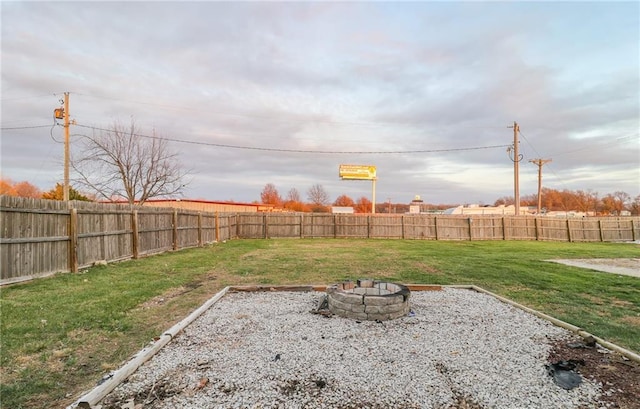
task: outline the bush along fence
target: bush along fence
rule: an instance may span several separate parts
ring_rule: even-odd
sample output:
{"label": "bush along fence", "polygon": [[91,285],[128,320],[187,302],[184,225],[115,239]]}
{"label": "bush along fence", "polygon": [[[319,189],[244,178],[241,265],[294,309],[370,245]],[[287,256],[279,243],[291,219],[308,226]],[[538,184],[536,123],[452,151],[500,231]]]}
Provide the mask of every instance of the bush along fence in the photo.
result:
{"label": "bush along fence", "polygon": [[0,196],[0,283],[5,284],[57,272],[74,272],[100,261],[108,262],[136,258],[161,252],[201,246],[214,242],[233,239],[301,238],[362,238],[448,240],[530,240],[590,242],[640,240],[640,217],[618,217],[561,219],[542,217],[421,215],[403,214],[352,215],[309,213],[205,213],[176,209],[104,204],[77,201],[65,202]]}

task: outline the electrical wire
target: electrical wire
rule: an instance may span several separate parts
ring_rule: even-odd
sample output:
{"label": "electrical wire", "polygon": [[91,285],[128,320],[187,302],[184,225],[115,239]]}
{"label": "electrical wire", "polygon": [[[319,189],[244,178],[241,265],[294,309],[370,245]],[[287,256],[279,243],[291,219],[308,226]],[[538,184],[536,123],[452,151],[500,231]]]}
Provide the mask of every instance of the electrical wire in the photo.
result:
{"label": "electrical wire", "polygon": [[521,137],[522,135],[522,137],[536,154],[536,155],[540,157],[543,156],[539,154],[535,148],[522,132],[518,128],[518,132]]}
{"label": "electrical wire", "polygon": [[[499,148],[503,148],[510,145],[495,145],[474,147],[441,149],[417,150],[395,151],[329,151],[311,150],[293,149],[273,148],[257,147],[237,145],[222,144],[209,142],[204,142],[187,140],[174,138],[170,138],[140,134],[133,134],[136,136],[146,138],[197,145],[234,149],[250,150],[271,152],[294,153],[327,154],[405,154],[428,153],[438,153],[451,152],[468,151]],[[76,126],[89,129],[108,132],[112,132],[114,130],[97,127],[76,124]]]}
{"label": "electrical wire", "polygon": [[52,95],[56,96],[55,92],[54,94],[35,95],[33,96],[13,97],[11,97],[1,98],[0,101],[9,101],[26,99],[39,98],[45,97],[49,97]]}
{"label": "electrical wire", "polygon": [[53,141],[57,143],[64,143],[61,141],[59,141],[55,139],[52,132],[56,125],[59,125],[56,119],[56,114],[54,110],[53,117],[53,123],[50,129],[50,136]]}
{"label": "electrical wire", "polygon": [[0,130],[18,130],[29,129],[46,128],[51,126],[49,125],[34,125],[36,126],[32,126],[12,127],[1,127]]}
{"label": "electrical wire", "polygon": [[[558,175],[550,164],[547,164],[547,168],[555,177],[557,181],[567,189],[567,185],[563,179]],[[529,141],[523,133],[519,130],[518,131],[519,135],[522,136],[522,137],[536,154],[540,159],[542,156]]]}

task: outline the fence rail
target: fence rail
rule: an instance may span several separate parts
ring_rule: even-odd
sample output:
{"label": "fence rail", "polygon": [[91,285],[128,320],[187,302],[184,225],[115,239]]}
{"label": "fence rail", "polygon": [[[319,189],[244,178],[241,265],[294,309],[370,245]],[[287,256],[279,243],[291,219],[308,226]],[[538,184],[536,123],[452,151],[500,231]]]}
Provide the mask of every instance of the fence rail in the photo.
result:
{"label": "fence rail", "polygon": [[2,284],[62,271],[75,271],[101,260],[114,261],[135,258],[166,251],[202,246],[213,242],[232,239],[305,238],[350,238],[436,240],[527,240],[595,242],[640,240],[640,217],[620,217],[565,219],[505,216],[401,215],[358,215],[303,213],[206,213],[178,209],[102,204],[75,201],[66,202],[0,196],[0,280]]}

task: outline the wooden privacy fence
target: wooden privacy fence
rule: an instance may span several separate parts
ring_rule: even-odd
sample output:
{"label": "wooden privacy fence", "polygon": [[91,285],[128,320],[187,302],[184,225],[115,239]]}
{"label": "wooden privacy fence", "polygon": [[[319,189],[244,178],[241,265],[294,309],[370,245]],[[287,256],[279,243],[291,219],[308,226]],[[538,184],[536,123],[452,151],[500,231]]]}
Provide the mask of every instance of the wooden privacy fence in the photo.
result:
{"label": "wooden privacy fence", "polygon": [[109,262],[139,257],[162,252],[200,246],[217,241],[235,238],[237,214],[200,213],[186,210],[92,203],[78,201],[66,202],[0,196],[0,262],[2,282],[9,282],[60,271],[76,271],[102,260]]}
{"label": "wooden privacy fence", "polygon": [[117,261],[172,250],[201,246],[212,242],[232,239],[287,238],[364,238],[450,240],[533,240],[586,242],[627,241],[640,240],[640,217],[571,218],[561,219],[543,217],[426,215],[377,215],[298,213],[202,213],[179,209],[103,204],[76,201],[66,202],[0,196],[0,284],[62,271],[77,271],[98,261]]}
{"label": "wooden privacy fence", "polygon": [[527,217],[478,215],[474,216],[442,215],[386,215],[291,213],[244,213],[237,216],[237,237],[243,239],[270,238],[377,238],[400,239],[453,240],[533,240],[586,242],[607,241],[631,241],[640,239],[640,217],[575,218],[561,219],[542,217]]}

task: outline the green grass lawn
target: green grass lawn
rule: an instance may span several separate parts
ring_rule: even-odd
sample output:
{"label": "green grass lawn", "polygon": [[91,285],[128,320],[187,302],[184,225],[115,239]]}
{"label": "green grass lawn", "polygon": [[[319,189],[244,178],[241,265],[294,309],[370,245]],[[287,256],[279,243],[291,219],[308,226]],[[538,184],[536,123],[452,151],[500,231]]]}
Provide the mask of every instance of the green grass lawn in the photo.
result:
{"label": "green grass lawn", "polygon": [[348,279],[371,278],[407,283],[474,284],[580,327],[596,335],[636,352],[640,351],[640,279],[581,269],[543,261],[556,258],[595,258],[640,257],[640,245],[618,243],[567,243],[506,241],[468,242],[316,239],[284,240],[239,240],[88,269],[76,274],[64,274],[0,289],[1,371],[0,406],[13,409],[64,407],[152,340],[227,285],[260,284],[327,284]]}

